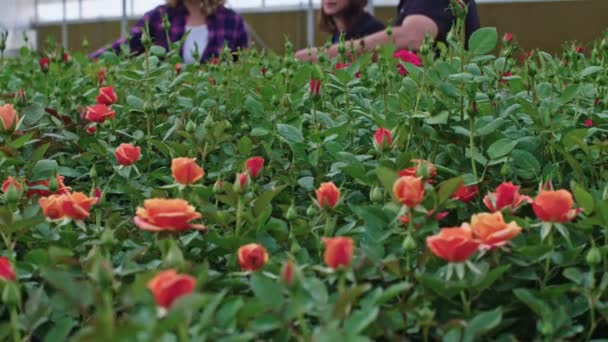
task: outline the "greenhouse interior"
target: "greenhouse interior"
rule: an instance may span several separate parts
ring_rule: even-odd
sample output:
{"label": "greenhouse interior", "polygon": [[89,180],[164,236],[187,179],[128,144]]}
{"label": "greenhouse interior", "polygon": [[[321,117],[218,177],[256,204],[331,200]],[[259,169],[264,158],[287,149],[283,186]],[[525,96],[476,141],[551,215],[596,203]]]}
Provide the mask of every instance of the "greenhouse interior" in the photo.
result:
{"label": "greenhouse interior", "polygon": [[0,0],[0,341],[458,341],[608,341],[608,0]]}

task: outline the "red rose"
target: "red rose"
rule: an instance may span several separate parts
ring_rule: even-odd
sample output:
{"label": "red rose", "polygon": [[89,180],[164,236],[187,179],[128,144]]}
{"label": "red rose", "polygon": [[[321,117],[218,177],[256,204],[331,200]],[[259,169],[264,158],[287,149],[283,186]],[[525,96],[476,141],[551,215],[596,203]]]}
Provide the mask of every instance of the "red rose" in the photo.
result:
{"label": "red rose", "polygon": [[96,99],[97,103],[109,106],[117,102],[117,95],[114,90],[113,86],[107,86],[109,87],[104,87],[100,88],[99,93],[99,94]]}
{"label": "red rose", "polygon": [[477,251],[480,245],[479,241],[473,239],[472,233],[469,227],[465,225],[464,227],[442,228],[438,234],[427,237],[426,242],[428,247],[434,255],[449,262],[462,262],[466,260]]}
{"label": "red rose", "polygon": [[321,82],[322,81],[315,78],[312,78],[310,82],[310,95],[319,96],[320,96]]}
{"label": "red rose", "polygon": [[16,275],[9,259],[3,256],[1,257],[0,258],[0,278],[4,281],[15,281],[16,279]]}
{"label": "red rose", "polygon": [[573,209],[574,201],[571,193],[566,190],[558,190],[554,191],[550,190],[542,190],[537,196],[532,204],[533,211],[540,220],[546,222],[567,222],[572,220],[577,216],[581,209]]}
{"label": "red rose", "polygon": [[39,61],[39,63],[40,67],[43,72],[47,72],[49,70],[51,61],[49,57],[42,57]]}
{"label": "red rose", "polygon": [[462,185],[453,193],[452,198],[460,201],[464,203],[468,203],[473,199],[474,199],[478,192],[478,187],[475,185],[468,186]]}
{"label": "red rose", "polygon": [[340,191],[333,182],[326,182],[321,184],[319,188],[316,191],[317,204],[322,208],[326,207],[333,208],[337,205],[340,199]]}
{"label": "red rose", "polygon": [[334,237],[332,238],[322,238],[325,245],[324,260],[327,266],[336,269],[342,266],[347,268],[351,263],[354,251],[354,242],[352,238],[346,237]]}
{"label": "red rose", "polygon": [[237,252],[238,260],[240,266],[243,271],[257,271],[263,267],[267,262],[269,258],[268,254],[265,248],[261,245],[255,243],[251,243],[240,247]]}
{"label": "red rose", "polygon": [[260,157],[253,157],[248,159],[245,163],[245,167],[247,171],[248,171],[252,178],[257,178],[259,174],[262,170],[264,167],[264,162],[265,162],[264,158]]}
{"label": "red rose", "polygon": [[391,131],[385,128],[378,128],[375,133],[373,143],[374,141],[374,146],[379,150],[383,150],[387,148],[390,148],[393,144],[393,139]]}
{"label": "red rose", "polygon": [[115,156],[117,161],[120,165],[127,166],[131,165],[137,162],[141,155],[141,148],[134,146],[131,144],[126,144],[122,143],[115,151]]}
{"label": "red rose", "polygon": [[[422,62],[419,56],[416,54],[412,52],[405,50],[401,50],[394,53],[393,58],[398,59],[404,62],[413,64],[413,65],[417,66],[421,66]],[[404,76],[408,74],[407,69],[400,63],[398,63],[398,69],[400,74]]]}
{"label": "red rose", "polygon": [[176,299],[192,292],[196,286],[196,279],[189,275],[185,275],[177,274],[176,270],[171,269],[159,273],[147,283],[147,287],[152,293],[157,305],[163,308],[169,308]]}
{"label": "red rose", "polygon": [[85,117],[87,120],[95,122],[102,123],[107,119],[111,119],[115,117],[116,113],[109,108],[103,104],[96,104],[90,107],[87,107]]}
{"label": "red rose", "polygon": [[511,182],[505,182],[498,186],[495,192],[490,193],[484,197],[483,201],[490,211],[494,212],[509,208],[513,211],[516,211],[522,204],[532,202],[531,198],[527,196],[522,196],[519,192],[520,187],[515,185]]}

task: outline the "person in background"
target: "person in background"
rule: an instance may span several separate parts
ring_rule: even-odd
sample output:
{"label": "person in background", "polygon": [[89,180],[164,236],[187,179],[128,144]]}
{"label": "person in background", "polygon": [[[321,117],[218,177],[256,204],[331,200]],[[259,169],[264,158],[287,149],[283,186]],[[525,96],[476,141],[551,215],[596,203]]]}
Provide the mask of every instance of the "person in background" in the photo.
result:
{"label": "person in background", "polygon": [[[205,62],[220,54],[225,44],[234,52],[248,47],[249,38],[245,23],[242,17],[232,10],[224,7],[225,0],[168,0],[166,5],[161,5],[150,11],[140,18],[131,30],[128,44],[132,53],[137,54],[143,53],[142,34],[147,22],[153,44],[168,48],[169,42],[179,41],[188,34],[181,48],[180,53],[185,63]],[[118,53],[121,45],[128,42],[124,37],[114,42],[110,47]],[[163,27],[163,18],[166,14],[171,27],[167,33]],[[98,58],[107,48],[105,47],[91,54],[91,58]]]}
{"label": "person in background", "polygon": [[319,26],[321,31],[327,32],[332,34],[332,43],[338,43],[342,33],[345,40],[357,39],[383,30],[385,27],[379,20],[365,11],[367,0],[322,0]]}
{"label": "person in background", "polygon": [[[394,22],[395,26],[392,31],[392,37],[385,30],[353,41],[355,46],[362,52],[374,51],[378,47],[390,43],[394,43],[398,50],[411,50],[418,51],[427,34],[437,41],[445,41],[448,33],[456,20],[450,6],[466,6],[468,10],[465,20],[466,41],[480,25],[475,0],[400,0],[398,7],[398,13]],[[302,49],[295,54],[296,58],[306,61],[310,60],[317,61],[317,48]],[[327,52],[330,57],[338,56],[338,47],[335,43]]]}

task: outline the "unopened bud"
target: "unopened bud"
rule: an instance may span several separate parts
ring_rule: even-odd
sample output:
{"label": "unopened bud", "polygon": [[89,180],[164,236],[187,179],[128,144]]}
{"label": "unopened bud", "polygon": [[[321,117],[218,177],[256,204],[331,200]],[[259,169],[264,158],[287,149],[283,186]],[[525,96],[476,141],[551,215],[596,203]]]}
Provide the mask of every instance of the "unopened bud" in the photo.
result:
{"label": "unopened bud", "polygon": [[184,258],[183,254],[181,250],[176,243],[172,242],[168,252],[164,260],[164,264],[166,267],[173,268],[182,269],[184,266]]}
{"label": "unopened bud", "polygon": [[297,211],[294,205],[292,204],[288,209],[285,215],[285,218],[290,221],[296,219],[298,215],[297,216]]}
{"label": "unopened bud", "polygon": [[586,261],[588,265],[592,266],[600,264],[602,260],[602,256],[600,251],[598,247],[592,246],[592,247],[589,251],[586,256]]}
{"label": "unopened bud", "polygon": [[370,200],[373,202],[378,203],[383,201],[384,199],[384,195],[382,189],[378,187],[374,187],[370,192]]}
{"label": "unopened bud", "polygon": [[415,241],[412,237],[411,234],[408,234],[404,240],[403,243],[403,247],[405,250],[406,251],[411,251],[416,249],[417,245]]}
{"label": "unopened bud", "polygon": [[306,214],[309,217],[314,217],[318,215],[318,212],[315,206],[313,205],[312,205],[307,209]]}
{"label": "unopened bud", "polygon": [[196,127],[196,125],[193,121],[189,120],[186,125],[186,131],[190,133],[195,131]]}
{"label": "unopened bud", "polygon": [[19,286],[16,282],[11,281],[5,283],[4,288],[2,294],[2,301],[5,305],[10,306],[17,306],[21,304],[21,294]]}
{"label": "unopened bud", "polygon": [[220,179],[218,179],[214,184],[212,189],[214,194],[219,194],[223,193],[223,181]]}

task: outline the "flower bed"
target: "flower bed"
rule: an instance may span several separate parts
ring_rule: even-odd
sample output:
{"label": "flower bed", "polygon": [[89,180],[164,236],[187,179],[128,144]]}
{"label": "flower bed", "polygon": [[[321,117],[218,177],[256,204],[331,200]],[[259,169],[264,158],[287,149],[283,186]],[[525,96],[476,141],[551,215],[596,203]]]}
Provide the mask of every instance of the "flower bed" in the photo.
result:
{"label": "flower bed", "polygon": [[[0,214],[1,247],[0,278],[2,297],[0,335],[3,339],[148,340],[348,340],[545,340],[605,338],[608,330],[607,270],[608,178],[606,38],[589,47],[588,56],[569,45],[561,57],[535,51],[521,58],[511,35],[499,43],[495,29],[482,29],[472,36],[468,52],[454,41],[438,55],[425,46],[418,59],[388,47],[355,60],[322,60],[314,65],[294,61],[289,43],[286,57],[245,51],[236,64],[228,54],[203,66],[181,66],[175,53],[152,47],[144,56],[128,59],[107,53],[96,63],[81,55],[51,54],[39,62],[34,53],[23,49],[20,58],[0,62],[1,127],[0,174],[3,180]],[[498,56],[489,54],[499,44]]]}

